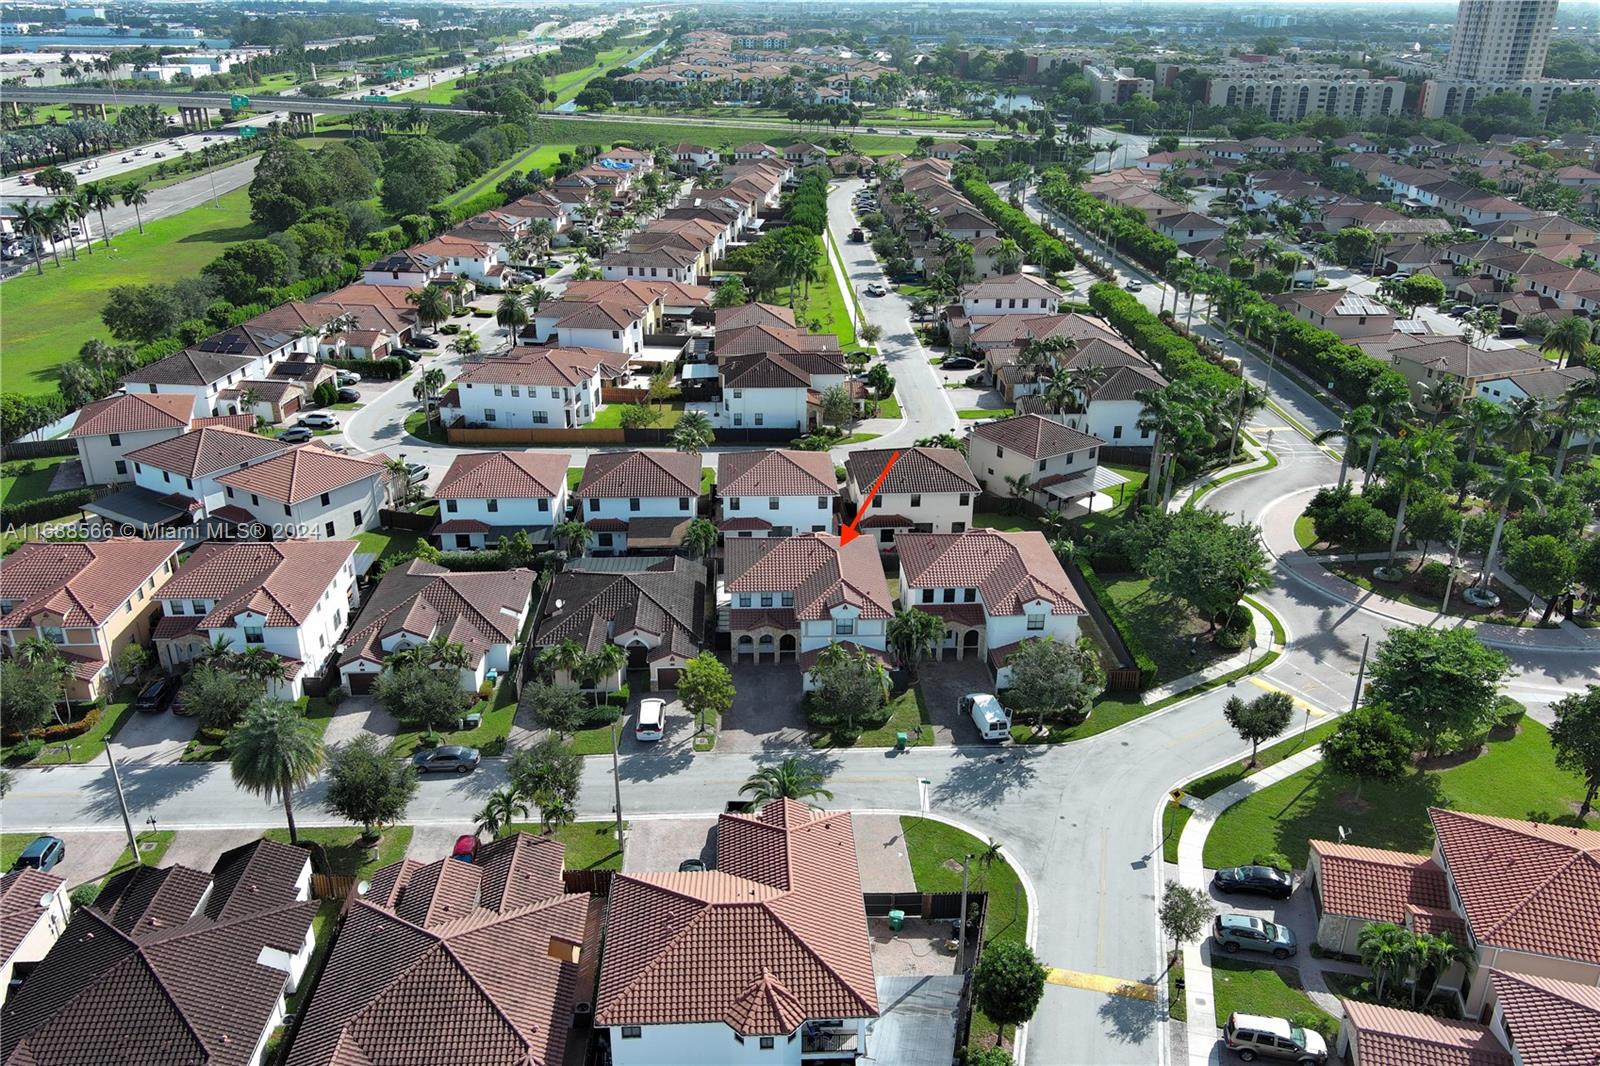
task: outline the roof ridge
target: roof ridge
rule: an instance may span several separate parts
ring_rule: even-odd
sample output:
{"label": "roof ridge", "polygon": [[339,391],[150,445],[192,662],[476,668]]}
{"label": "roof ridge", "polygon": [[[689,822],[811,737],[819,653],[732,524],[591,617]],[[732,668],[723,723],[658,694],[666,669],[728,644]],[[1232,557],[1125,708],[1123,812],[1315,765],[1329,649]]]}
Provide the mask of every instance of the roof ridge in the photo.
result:
{"label": "roof ridge", "polygon": [[[1514,919],[1521,917],[1523,909],[1547,887],[1574,867],[1579,861],[1587,859],[1600,871],[1600,858],[1585,849],[1575,848],[1565,861],[1558,863],[1549,875],[1539,883],[1535,885],[1505,912],[1498,921],[1486,926],[1478,938],[1483,939],[1504,927]],[[1531,837],[1531,839],[1543,840],[1543,838]]]}
{"label": "roof ridge", "polygon": [[[765,908],[772,916],[789,934],[805,953],[811,957],[831,976],[864,1008],[863,1014],[871,1014],[873,1010],[862,997],[853,984],[848,980],[825,958],[814,949],[807,938],[803,935],[773,907],[769,905]],[[776,899],[764,902],[768,904],[777,903],[792,896],[803,896],[801,892],[791,888],[784,891],[784,895]],[[786,833],[786,848],[792,848],[794,834]]]}
{"label": "roof ridge", "polygon": [[531,1045],[523,1035],[521,1030],[495,998],[483,985],[469,967],[457,955],[452,944],[448,941],[441,939],[437,945],[466,979],[471,986],[481,995],[495,1013],[510,1030],[525,1052],[531,1052]]}

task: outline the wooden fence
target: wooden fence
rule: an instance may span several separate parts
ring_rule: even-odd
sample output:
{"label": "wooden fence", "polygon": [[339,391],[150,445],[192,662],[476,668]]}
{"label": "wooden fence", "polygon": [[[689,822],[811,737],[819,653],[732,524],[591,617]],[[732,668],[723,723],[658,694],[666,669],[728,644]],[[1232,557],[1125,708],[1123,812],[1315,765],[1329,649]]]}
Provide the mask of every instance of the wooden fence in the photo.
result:
{"label": "wooden fence", "polygon": [[401,529],[418,532],[429,532],[438,521],[437,515],[382,508],[379,513],[380,525],[384,527]]}
{"label": "wooden fence", "polygon": [[612,879],[616,871],[608,869],[563,870],[564,890],[568,893],[589,893],[602,898],[608,898]]}
{"label": "wooden fence", "polygon": [[583,428],[511,428],[461,427],[453,426],[447,429],[448,443],[475,446],[513,446],[568,445],[593,447],[628,443],[625,431],[621,428],[609,429]]}
{"label": "wooden fence", "polygon": [[1117,692],[1137,692],[1143,689],[1142,676],[1132,654],[1077,565],[1063,567],[1111,654],[1118,662],[1117,668],[1107,670],[1107,690]]}
{"label": "wooden fence", "polygon": [[0,451],[0,458],[6,461],[63,456],[78,454],[75,441],[67,438],[56,438],[39,441],[14,441],[7,444]]}
{"label": "wooden fence", "polygon": [[343,900],[350,896],[359,880],[356,875],[340,875],[312,873],[310,883],[310,891],[313,898],[325,900]]}

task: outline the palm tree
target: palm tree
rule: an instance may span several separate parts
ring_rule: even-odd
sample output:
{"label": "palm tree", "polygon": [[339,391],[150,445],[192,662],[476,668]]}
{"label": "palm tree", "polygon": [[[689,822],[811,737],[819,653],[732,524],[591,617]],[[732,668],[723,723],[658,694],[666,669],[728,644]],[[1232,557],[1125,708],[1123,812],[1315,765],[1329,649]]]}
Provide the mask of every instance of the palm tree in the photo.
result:
{"label": "palm tree", "polygon": [[547,671],[553,676],[557,671],[567,673],[570,677],[574,677],[586,654],[582,645],[571,639],[567,639],[540,649],[537,655],[537,664],[542,671]]}
{"label": "palm tree", "polygon": [[548,291],[543,285],[533,284],[524,291],[523,296],[529,310],[536,315],[549,295]]}
{"label": "palm tree", "polygon": [[698,518],[691,521],[686,529],[681,542],[683,548],[696,558],[707,558],[717,545],[718,532],[716,526],[707,519]]}
{"label": "palm tree", "polygon": [[241,677],[265,686],[267,682],[283,678],[283,662],[279,656],[258,645],[247,648],[244,652],[232,657],[229,663],[229,669]]}
{"label": "palm tree", "polygon": [[1578,380],[1568,387],[1557,402],[1554,413],[1560,432],[1553,475],[1556,480],[1561,479],[1574,430],[1573,415],[1600,393],[1600,378],[1591,376]]}
{"label": "palm tree", "polygon": [[1401,491],[1386,566],[1392,570],[1404,528],[1407,506],[1414,491],[1436,487],[1442,478],[1442,458],[1449,450],[1443,435],[1432,429],[1407,435],[1393,442],[1380,461],[1380,471],[1386,484]]}
{"label": "palm tree", "polygon": [[573,672],[581,687],[591,690],[591,696],[597,707],[600,701],[598,688],[601,684],[627,666],[627,656],[619,646],[609,642],[604,644],[593,653],[586,655],[578,664]]}
{"label": "palm tree", "polygon": [[269,801],[282,799],[292,843],[299,843],[293,808],[293,792],[315,779],[325,761],[322,733],[316,725],[305,718],[293,703],[269,699],[252,707],[228,735],[227,749],[229,753],[232,779],[240,787]]}
{"label": "palm tree", "polygon": [[145,232],[143,226],[140,208],[148,203],[149,197],[143,186],[137,182],[129,181],[121,187],[120,198],[124,207],[131,207],[135,210],[137,223],[140,234]]}
{"label": "palm tree", "polygon": [[17,228],[32,235],[34,239],[34,257],[37,273],[43,274],[42,257],[45,240],[52,227],[52,222],[48,209],[23,202],[19,202],[13,207]]}
{"label": "palm tree", "polygon": [[227,636],[218,636],[199,650],[194,658],[196,662],[208,662],[219,665],[233,658],[232,643],[232,638]]}
{"label": "palm tree", "polygon": [[406,293],[406,301],[416,307],[418,318],[432,328],[436,329],[439,323],[450,317],[452,309],[449,297],[439,287],[430,285],[420,290],[414,290]]}
{"label": "palm tree", "polygon": [[1410,931],[1393,923],[1377,922],[1365,925],[1358,937],[1358,949],[1361,961],[1373,971],[1376,996],[1381,1003],[1385,998],[1385,993],[1391,980],[1402,980],[1411,967],[1416,954],[1415,937]]}
{"label": "palm tree", "polygon": [[1474,397],[1468,400],[1453,418],[1452,423],[1460,432],[1467,444],[1466,464],[1471,465],[1474,461],[1478,447],[1487,439],[1502,432],[1506,419],[1506,412],[1500,405],[1486,399]]}
{"label": "palm tree", "polygon": [[424,371],[417,382],[413,384],[412,390],[414,398],[424,405],[428,424],[432,424],[439,412],[437,404],[433,403],[442,392],[446,383],[446,375],[442,369],[436,366]]}
{"label": "palm tree", "polygon": [[565,798],[551,794],[545,794],[536,798],[540,809],[540,820],[543,833],[550,836],[564,826],[572,824],[576,818],[576,812],[571,803]]}
{"label": "palm tree", "polygon": [[1496,521],[1480,575],[1473,587],[1486,586],[1499,548],[1509,512],[1533,507],[1542,509],[1545,500],[1554,483],[1541,466],[1520,455],[1509,455],[1499,469],[1474,487],[1496,513]]}
{"label": "palm tree", "polygon": [[896,652],[900,665],[914,676],[917,664],[922,656],[932,653],[944,633],[944,622],[936,616],[913,608],[908,610],[897,608],[894,616],[887,624],[887,639]]}
{"label": "palm tree", "polygon": [[473,660],[463,644],[452,640],[445,634],[440,633],[434,636],[426,643],[418,647],[421,660],[432,667],[461,670],[471,667]]}
{"label": "palm tree", "polygon": [[501,298],[498,304],[495,317],[498,325],[506,331],[514,344],[516,332],[529,321],[529,314],[525,305],[515,294],[505,293]]}
{"label": "palm tree", "polygon": [[565,521],[556,526],[552,534],[552,542],[566,551],[568,555],[581,555],[588,543],[589,531],[582,521]]}
{"label": "palm tree", "polygon": [[1268,403],[1265,391],[1251,384],[1241,377],[1238,390],[1239,396],[1233,423],[1229,454],[1230,462],[1237,452],[1238,441],[1244,424],[1250,416],[1264,409]]}
{"label": "palm tree", "polygon": [[1361,405],[1346,413],[1339,427],[1318,433],[1313,438],[1313,443],[1320,445],[1339,437],[1344,443],[1340,453],[1341,462],[1338,483],[1338,488],[1343,488],[1346,481],[1352,453],[1368,441],[1369,436],[1378,432],[1373,410],[1369,405]]}
{"label": "palm tree", "polygon": [[1467,395],[1465,383],[1453,378],[1442,378],[1423,387],[1421,391],[1421,404],[1423,408],[1433,410],[1430,425],[1437,426],[1442,419],[1455,413],[1463,403]]}
{"label": "palm tree", "polygon": [[1568,427],[1573,433],[1586,437],[1584,455],[1586,464],[1592,458],[1597,442],[1600,438],[1600,401],[1585,401],[1576,408],[1567,420]]}
{"label": "palm tree", "polygon": [[498,840],[519,818],[528,818],[531,809],[528,801],[513,788],[506,786],[492,791],[475,818],[478,832]]}
{"label": "palm tree", "polygon": [[672,444],[677,451],[697,455],[714,440],[714,432],[710,418],[705,413],[697,411],[689,411],[682,416],[672,435]]}
{"label": "palm tree", "polygon": [[785,799],[803,801],[817,797],[828,800],[834,799],[833,793],[823,787],[826,777],[824,772],[791,756],[775,766],[766,766],[751,775],[739,790],[739,795],[750,795],[753,809],[757,809],[769,802]]}
{"label": "palm tree", "polygon": [[1548,412],[1544,402],[1536,396],[1523,396],[1511,400],[1505,405],[1506,423],[1501,432],[1509,450],[1514,453],[1533,452],[1543,439],[1546,432],[1545,419]]}
{"label": "palm tree", "polygon": [[1417,993],[1425,973],[1428,977],[1427,994],[1421,997],[1421,1002],[1424,1007],[1431,1001],[1439,981],[1457,963],[1470,964],[1476,955],[1470,945],[1456,941],[1450,931],[1445,930],[1436,935],[1425,934],[1417,938],[1418,956],[1416,976],[1412,991],[1412,1006],[1416,1006],[1418,998]]}
{"label": "palm tree", "polygon": [[101,183],[95,183],[84,187],[88,206],[97,212],[101,225],[103,242],[106,247],[110,247],[110,232],[107,226],[104,213],[106,208],[115,206],[116,196],[110,188]]}
{"label": "palm tree", "polygon": [[1547,332],[1541,345],[1541,350],[1547,353],[1557,353],[1557,367],[1569,365],[1572,360],[1582,358],[1586,355],[1593,328],[1589,320],[1574,315],[1563,320]]}
{"label": "palm tree", "polygon": [[1414,412],[1408,397],[1408,389],[1403,383],[1386,380],[1371,388],[1367,403],[1373,410],[1376,432],[1371,436],[1363,477],[1363,487],[1370,482],[1375,470],[1380,446],[1386,435],[1408,420]]}

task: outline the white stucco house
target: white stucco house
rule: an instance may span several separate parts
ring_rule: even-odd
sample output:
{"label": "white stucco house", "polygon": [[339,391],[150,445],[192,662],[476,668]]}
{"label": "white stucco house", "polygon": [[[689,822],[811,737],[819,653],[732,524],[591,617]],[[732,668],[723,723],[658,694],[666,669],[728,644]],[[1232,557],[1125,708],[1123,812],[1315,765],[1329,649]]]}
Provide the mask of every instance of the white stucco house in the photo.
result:
{"label": "white stucco house", "polygon": [[1009,275],[998,275],[962,288],[959,299],[964,313],[968,317],[1019,313],[1033,315],[1057,313],[1065,294],[1061,289],[1034,275],[1021,273]]}
{"label": "white stucco house", "polygon": [[[899,458],[890,466],[894,451],[886,449],[869,449],[850,452],[846,458],[846,497],[865,513],[857,517],[856,528],[885,551],[893,551],[897,534],[904,531],[952,533],[971,528],[976,498],[981,488],[965,457],[953,449],[938,447],[915,447],[899,451]],[[868,505],[865,499],[887,467],[888,472]]]}
{"label": "white stucco house", "polygon": [[526,450],[477,453],[458,456],[432,492],[440,504],[439,522],[429,534],[441,549],[452,550],[491,548],[518,530],[525,530],[534,543],[548,543],[552,529],[563,521],[568,507],[567,470],[571,456],[564,452]]}
{"label": "white stucco house", "polygon": [[688,524],[695,518],[702,477],[700,457],[675,451],[592,452],[581,479],[572,494],[578,505],[578,517],[590,530],[590,551],[615,555],[644,547],[675,548]]}
{"label": "white stucco house", "polygon": [[1103,440],[1040,414],[1026,414],[977,426],[968,437],[968,460],[985,491],[997,497],[1016,498],[1022,485],[1021,498],[1058,510],[1105,487],[1097,476],[1099,450],[1104,444]]}
{"label": "white stucco house", "polygon": [[772,428],[803,430],[816,426],[821,416],[820,394],[827,389],[848,384],[848,369],[839,353],[822,351],[798,351],[781,353],[769,352],[723,356],[719,366],[719,378],[722,390],[722,404],[706,406],[714,424],[731,427]]}
{"label": "white stucco house", "polygon": [[503,356],[495,356],[468,365],[455,381],[460,413],[468,426],[507,428],[574,428],[591,423],[602,405],[601,392],[604,382],[621,374],[625,359],[612,351],[566,347],[516,347]]}
{"label": "white stucco house", "polygon": [[781,450],[722,453],[719,457],[717,493],[719,502],[718,525],[725,538],[785,537],[804,532],[836,533],[836,506],[839,489],[831,457],[825,453]]}
{"label": "white stucco house", "polygon": [[247,511],[273,539],[296,537],[331,539],[351,536],[378,526],[380,509],[386,504],[389,475],[384,465],[388,457],[379,452],[363,458],[334,452],[312,442],[217,477],[229,503]]}

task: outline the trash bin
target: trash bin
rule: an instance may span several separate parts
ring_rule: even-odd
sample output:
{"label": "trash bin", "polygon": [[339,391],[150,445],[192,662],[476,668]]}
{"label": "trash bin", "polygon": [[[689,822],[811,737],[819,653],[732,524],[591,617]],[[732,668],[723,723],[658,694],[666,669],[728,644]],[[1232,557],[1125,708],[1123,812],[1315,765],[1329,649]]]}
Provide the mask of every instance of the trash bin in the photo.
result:
{"label": "trash bin", "polygon": [[900,931],[903,927],[905,916],[905,911],[897,909],[891,909],[888,913],[889,924],[892,931]]}
{"label": "trash bin", "polygon": [[908,733],[905,731],[897,731],[896,736],[896,749],[901,751],[908,749]]}
{"label": "trash bin", "polygon": [[482,716],[480,712],[473,712],[464,716],[460,721],[459,728],[464,731],[465,730],[475,729],[481,724]]}

